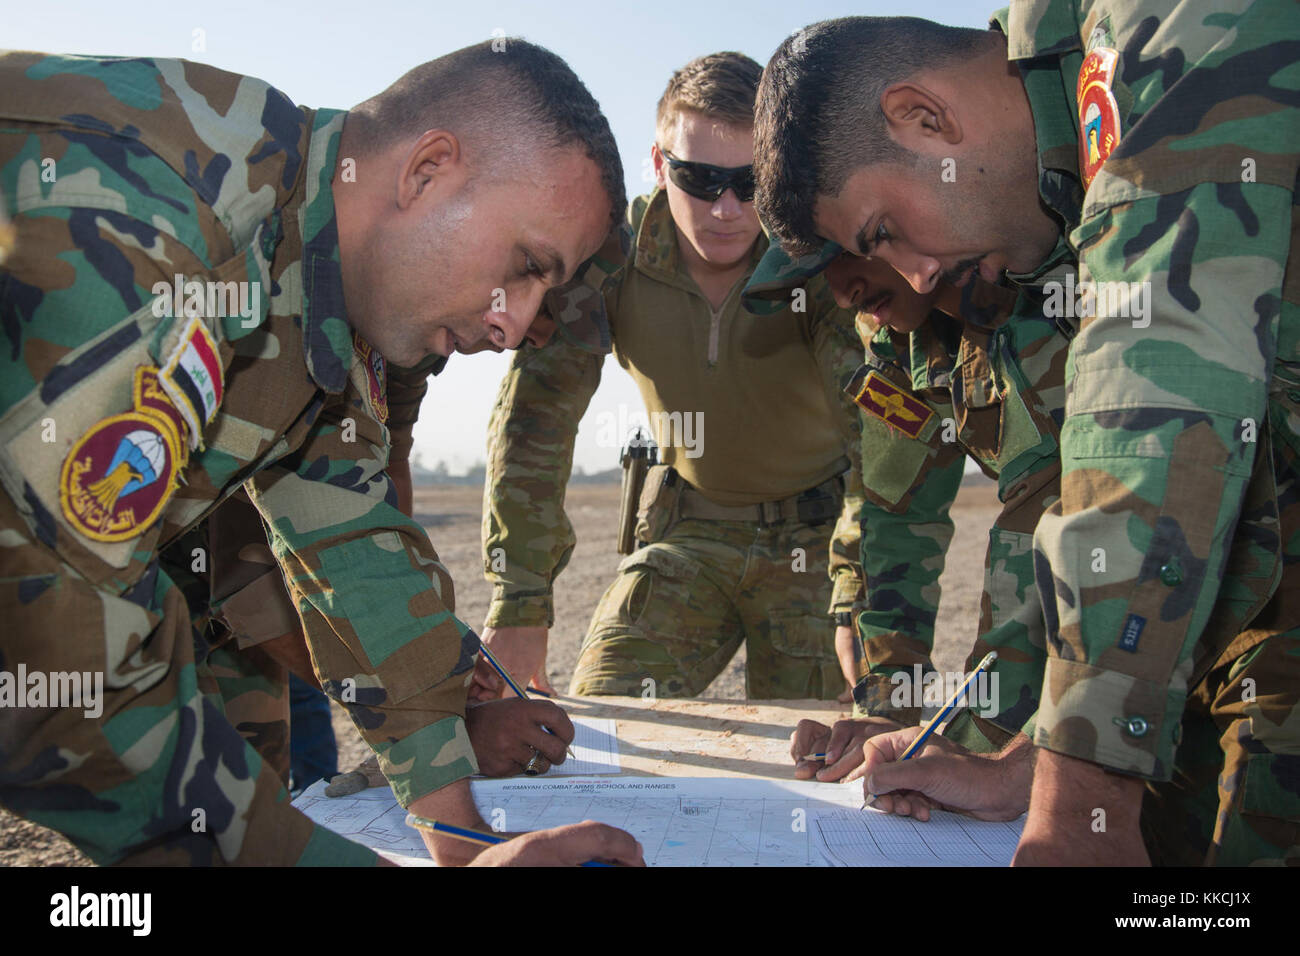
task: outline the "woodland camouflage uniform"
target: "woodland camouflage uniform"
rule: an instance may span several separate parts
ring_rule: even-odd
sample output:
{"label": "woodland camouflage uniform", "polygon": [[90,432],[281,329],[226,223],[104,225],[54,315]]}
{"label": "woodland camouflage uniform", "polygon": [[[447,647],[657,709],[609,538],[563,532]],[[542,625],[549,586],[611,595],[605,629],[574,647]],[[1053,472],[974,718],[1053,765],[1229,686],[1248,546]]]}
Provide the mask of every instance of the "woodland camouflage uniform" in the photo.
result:
{"label": "woodland camouflage uniform", "polygon": [[[404,805],[477,770],[462,716],[478,638],[454,616],[452,581],[420,528],[399,512],[389,478],[385,362],[351,330],[344,310],[332,185],[344,112],[301,108],[261,81],[181,60],[71,58],[14,52],[0,59],[4,97],[0,187],[18,239],[0,276],[0,323],[7,343],[0,361],[0,592],[2,669],[103,672],[104,713],[95,721],[70,708],[0,708],[0,798],[10,810],[64,833],[97,862],[373,863],[374,854],[315,825],[292,808],[275,770],[229,723],[220,698],[241,689],[240,667],[209,656],[208,629],[197,627],[174,579],[186,558],[162,563],[158,555],[242,487],[268,527],[270,549],[290,588],[327,693],[347,707]],[[179,273],[184,281],[243,283],[259,309],[247,317],[196,295],[155,295]]]}

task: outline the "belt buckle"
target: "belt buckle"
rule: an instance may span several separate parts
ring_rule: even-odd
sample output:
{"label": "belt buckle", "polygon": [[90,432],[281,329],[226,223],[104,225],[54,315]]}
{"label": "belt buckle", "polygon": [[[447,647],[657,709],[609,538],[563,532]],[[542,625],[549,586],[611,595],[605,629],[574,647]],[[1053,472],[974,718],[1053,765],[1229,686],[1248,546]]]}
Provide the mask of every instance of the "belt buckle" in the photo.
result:
{"label": "belt buckle", "polygon": [[781,502],[770,501],[766,501],[759,504],[759,523],[760,527],[767,528],[781,521],[783,510],[781,506]]}

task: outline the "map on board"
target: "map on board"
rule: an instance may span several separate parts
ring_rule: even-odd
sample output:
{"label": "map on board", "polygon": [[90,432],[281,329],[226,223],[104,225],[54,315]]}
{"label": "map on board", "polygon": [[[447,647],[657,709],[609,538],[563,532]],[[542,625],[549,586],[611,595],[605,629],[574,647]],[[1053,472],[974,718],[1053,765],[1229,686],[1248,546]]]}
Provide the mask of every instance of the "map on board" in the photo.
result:
{"label": "map on board", "polygon": [[864,811],[844,810],[820,814],[816,822],[824,851],[840,866],[1009,866],[1023,828],[1024,818],[1011,822],[984,822],[946,811],[932,811],[929,822],[921,823],[868,808]]}
{"label": "map on board", "polygon": [[[618,749],[613,720],[576,718],[575,758],[539,777],[471,778],[471,791],[480,814],[493,830],[523,832],[592,820],[625,829],[641,843],[649,866],[970,866],[1007,865],[1015,848],[1024,822],[988,823],[937,811],[926,824],[861,807],[862,786],[757,777],[680,778],[600,775],[618,772]],[[293,802],[314,821],[373,849],[401,865],[432,865],[419,832],[405,824],[406,813],[386,786],[343,797],[327,798],[320,780]],[[570,767],[585,775],[567,775]]]}
{"label": "map on board", "polygon": [[625,829],[641,843],[648,866],[829,866],[835,862],[821,850],[814,823],[819,813],[861,805],[860,788],[805,781],[782,781],[763,778],[721,778],[618,777],[594,779],[523,780],[517,778],[475,781],[472,786],[475,802],[484,819],[506,830],[533,830],[592,820]]}

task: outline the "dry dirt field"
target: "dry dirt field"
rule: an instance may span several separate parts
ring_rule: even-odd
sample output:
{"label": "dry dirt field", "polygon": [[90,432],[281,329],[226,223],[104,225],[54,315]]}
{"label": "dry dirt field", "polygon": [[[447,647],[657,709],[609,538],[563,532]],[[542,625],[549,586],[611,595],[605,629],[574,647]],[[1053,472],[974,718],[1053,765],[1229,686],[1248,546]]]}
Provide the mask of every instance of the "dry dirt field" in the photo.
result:
{"label": "dry dirt field", "polygon": [[[567,508],[578,538],[575,556],[557,584],[555,599],[557,623],[550,636],[548,671],[553,684],[563,692],[567,687],[588,622],[620,559],[614,549],[619,490],[617,485],[575,484],[568,491]],[[937,627],[935,663],[940,670],[959,668],[975,637],[987,529],[1000,510],[994,484],[980,477],[964,485],[953,508],[956,536],[941,582],[943,596]],[[439,485],[417,490],[414,510],[456,582],[457,614],[472,627],[481,628],[491,591],[483,578],[480,545],[481,490],[473,486]],[[90,861],[57,834],[18,819],[0,809],[0,865],[90,865]],[[340,742],[340,769],[351,769],[369,752],[341,709],[335,706],[335,728]],[[744,648],[703,696],[719,699],[744,699]]]}

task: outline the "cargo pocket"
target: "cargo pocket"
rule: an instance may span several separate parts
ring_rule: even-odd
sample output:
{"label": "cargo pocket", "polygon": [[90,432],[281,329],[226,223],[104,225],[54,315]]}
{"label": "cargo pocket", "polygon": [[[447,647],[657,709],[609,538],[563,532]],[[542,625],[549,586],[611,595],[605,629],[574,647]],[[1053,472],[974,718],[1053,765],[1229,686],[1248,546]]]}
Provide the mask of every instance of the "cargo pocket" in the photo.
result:
{"label": "cargo pocket", "polygon": [[844,689],[845,683],[834,649],[834,626],[828,616],[806,610],[784,608],[770,611],[768,617],[768,654],[751,639],[747,664],[747,694],[760,699],[816,698],[833,699]]}
{"label": "cargo pocket", "polygon": [[831,662],[838,671],[838,663],[834,647],[834,625],[827,616],[803,610],[786,608],[769,611],[770,641],[776,651],[787,656],[809,660],[818,659]]}
{"label": "cargo pocket", "polygon": [[[599,615],[604,622],[614,615],[621,624],[638,624],[646,617],[646,611],[656,599],[671,601],[683,599],[680,587],[674,587],[674,582],[690,582],[699,572],[693,561],[666,548],[652,545],[642,548],[619,563],[616,581],[609,596],[609,613]],[[659,582],[660,576],[669,580]]]}
{"label": "cargo pocket", "polygon": [[712,678],[708,664],[720,640],[719,613],[713,612],[717,604],[710,595],[703,601],[693,596],[693,589],[700,587],[701,568],[696,562],[664,545],[650,545],[625,558],[597,607],[581,649],[569,691],[576,694],[642,695],[650,685],[659,696],[691,696],[703,690]]}

